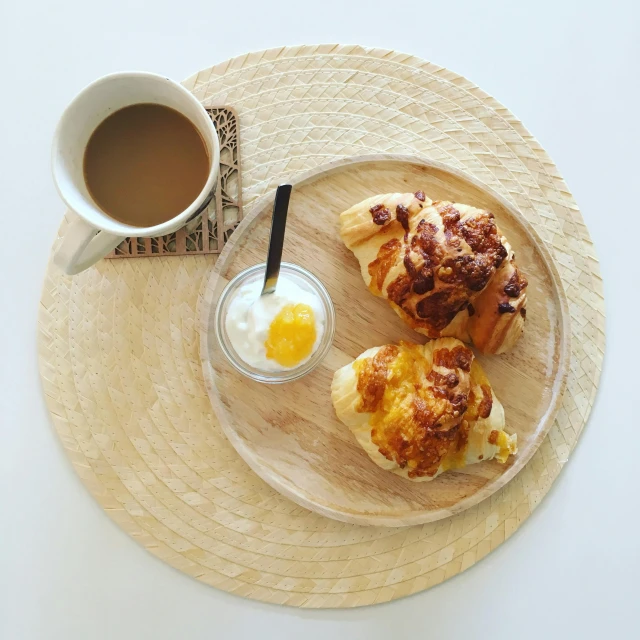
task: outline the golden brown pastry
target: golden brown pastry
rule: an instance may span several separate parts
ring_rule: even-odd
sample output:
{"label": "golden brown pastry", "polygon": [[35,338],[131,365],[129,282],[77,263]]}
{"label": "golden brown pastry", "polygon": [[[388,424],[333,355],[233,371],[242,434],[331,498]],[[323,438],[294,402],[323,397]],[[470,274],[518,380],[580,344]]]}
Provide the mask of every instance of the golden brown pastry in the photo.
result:
{"label": "golden brown pastry", "polygon": [[381,467],[409,479],[417,481],[431,480],[444,471],[495,458],[502,462],[517,451],[517,435],[509,435],[503,430],[505,421],[503,408],[493,392],[484,372],[468,347],[455,338],[440,338],[422,345],[401,342],[399,346],[387,345],[370,349],[334,374],[332,385],[332,400],[337,416],[352,432],[373,461]]}
{"label": "golden brown pastry", "polygon": [[452,336],[473,344],[483,353],[501,353],[511,348],[522,333],[526,314],[526,279],[517,268],[511,248],[496,226],[493,214],[467,205],[442,201],[431,201],[423,192],[376,195],[341,213],[341,238],[359,261],[365,282],[374,294],[388,299],[392,307],[413,329],[431,338]]}

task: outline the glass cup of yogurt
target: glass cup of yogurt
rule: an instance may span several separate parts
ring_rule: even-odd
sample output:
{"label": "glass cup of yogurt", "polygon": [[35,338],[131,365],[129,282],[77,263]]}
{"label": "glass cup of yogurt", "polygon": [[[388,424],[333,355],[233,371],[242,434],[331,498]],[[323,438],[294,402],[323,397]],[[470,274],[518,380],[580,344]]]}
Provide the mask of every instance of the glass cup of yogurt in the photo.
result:
{"label": "glass cup of yogurt", "polygon": [[332,344],[335,328],[335,312],[332,301],[324,285],[311,273],[298,265],[282,262],[276,292],[260,297],[264,279],[265,264],[258,264],[239,273],[226,286],[219,299],[214,318],[216,335],[223,352],[235,369],[254,380],[269,383],[282,383],[298,379],[312,371],[326,355]]}

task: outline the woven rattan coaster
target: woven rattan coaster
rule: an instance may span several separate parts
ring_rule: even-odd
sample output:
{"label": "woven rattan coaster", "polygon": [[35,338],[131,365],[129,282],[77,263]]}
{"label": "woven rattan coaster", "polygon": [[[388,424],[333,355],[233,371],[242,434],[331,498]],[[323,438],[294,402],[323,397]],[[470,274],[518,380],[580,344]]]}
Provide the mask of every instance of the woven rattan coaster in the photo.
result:
{"label": "woven rattan coaster", "polygon": [[39,322],[40,365],[47,403],[60,439],[80,477],[111,518],[148,550],[183,572],[226,591],[269,602],[309,607],[350,607],[391,600],[433,586],[471,566],[511,535],[541,500],[567,460],[588,417],[597,388],[604,350],[604,302],[595,251],[580,213],[553,162],[520,122],[496,101],[464,78],[422,60],[389,51],[329,45],[283,48],[246,55],[202,71],[184,83],[206,106],[228,104],[237,109],[243,153],[243,197],[245,208],[276,185],[338,157],[389,152],[429,157],[466,171],[512,201],[538,231],[556,261],[570,305],[572,336],[571,369],[564,401],[548,437],[522,472],[494,496],[454,517],[430,524],[402,529],[364,527],[332,521],[309,512],[282,497],[252,473],[228,443],[214,419],[201,372],[198,327],[201,300],[215,256],[174,257],[151,260],[107,260],[71,279],[51,265],[47,268]]}

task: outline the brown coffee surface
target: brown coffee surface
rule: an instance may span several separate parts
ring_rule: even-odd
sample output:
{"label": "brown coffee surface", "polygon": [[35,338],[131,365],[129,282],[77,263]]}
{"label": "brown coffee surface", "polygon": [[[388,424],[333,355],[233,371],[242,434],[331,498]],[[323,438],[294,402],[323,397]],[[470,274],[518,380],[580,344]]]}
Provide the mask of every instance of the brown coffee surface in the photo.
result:
{"label": "brown coffee surface", "polygon": [[137,227],[153,226],[171,219],[186,209],[197,198],[208,178],[210,162],[205,144],[197,128],[187,117],[164,105],[143,103],[125,107],[115,112],[102,121],[91,135],[84,154],[84,179],[90,194],[98,206],[107,214],[116,220]]}

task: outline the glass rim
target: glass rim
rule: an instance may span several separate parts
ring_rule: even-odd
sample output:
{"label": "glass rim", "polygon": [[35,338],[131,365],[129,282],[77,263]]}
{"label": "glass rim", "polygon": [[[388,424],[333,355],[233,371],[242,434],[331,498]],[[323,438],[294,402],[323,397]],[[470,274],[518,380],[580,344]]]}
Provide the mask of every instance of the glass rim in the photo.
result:
{"label": "glass rim", "polygon": [[260,271],[264,272],[266,268],[266,263],[260,263],[247,268],[240,272],[229,281],[221,293],[216,306],[214,321],[214,327],[217,341],[221,350],[234,369],[249,378],[259,382],[278,384],[294,381],[303,377],[312,371],[322,362],[332,346],[335,332],[335,309],[330,295],[323,283],[312,273],[303,267],[293,263],[281,262],[281,271],[293,273],[305,281],[319,294],[325,313],[325,324],[323,336],[317,350],[308,360],[296,367],[280,371],[266,371],[253,367],[245,362],[234,350],[228,338],[224,324],[225,316],[223,312],[232,295],[237,289],[239,284]]}

